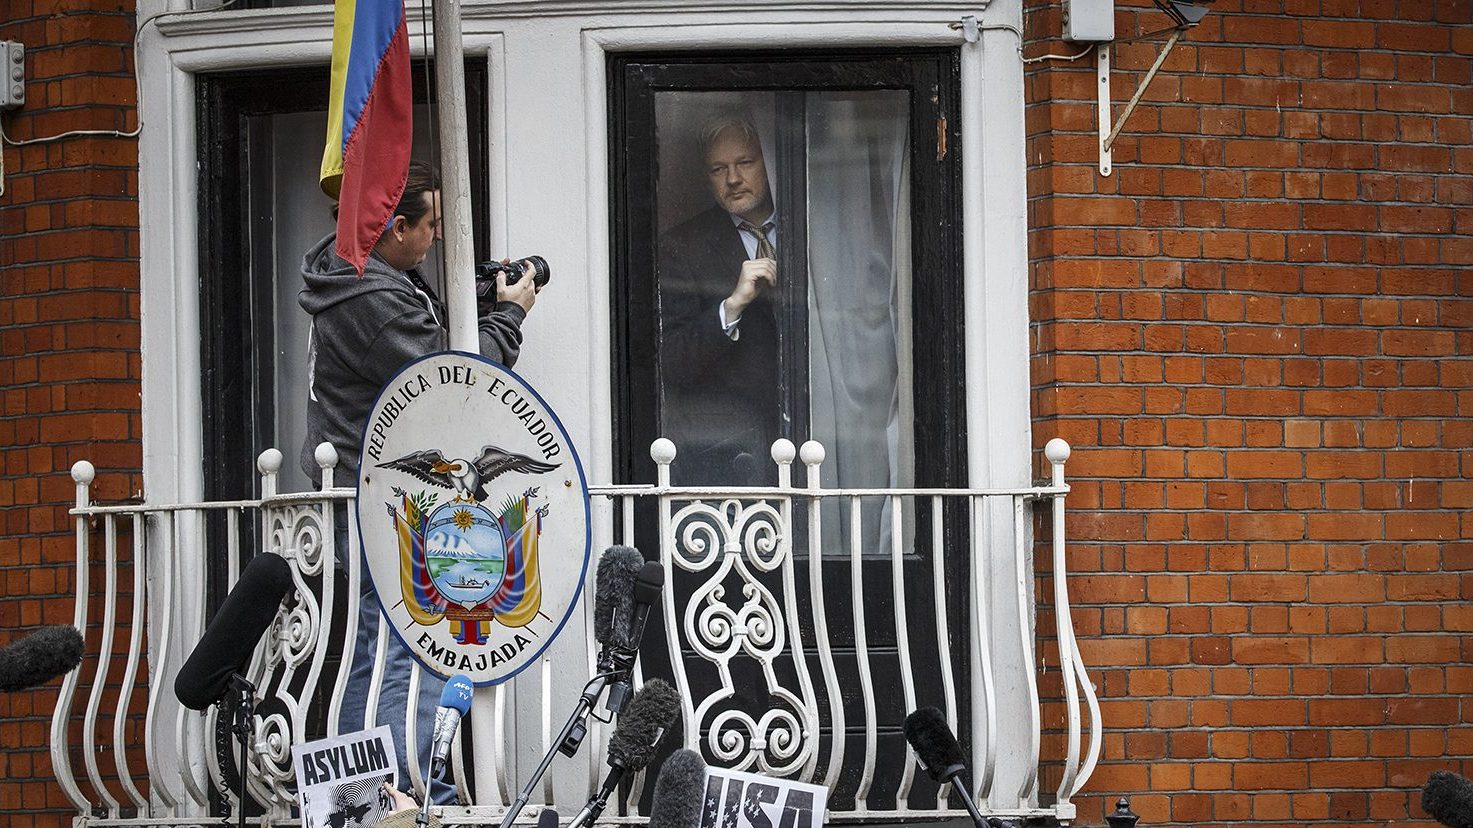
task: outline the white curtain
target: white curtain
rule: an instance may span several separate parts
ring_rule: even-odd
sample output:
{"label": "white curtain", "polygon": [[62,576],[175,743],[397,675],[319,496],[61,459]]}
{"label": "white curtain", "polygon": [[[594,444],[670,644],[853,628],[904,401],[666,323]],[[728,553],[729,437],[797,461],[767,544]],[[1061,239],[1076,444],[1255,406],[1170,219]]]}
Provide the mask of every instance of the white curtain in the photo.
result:
{"label": "white curtain", "polygon": [[[908,98],[900,91],[815,92],[807,96],[807,194],[811,432],[828,450],[822,478],[826,487],[901,487],[913,485],[911,341]],[[860,538],[867,553],[887,551],[891,517],[886,503],[865,502]],[[824,517],[825,546],[837,552],[848,548],[848,515],[829,508]]]}

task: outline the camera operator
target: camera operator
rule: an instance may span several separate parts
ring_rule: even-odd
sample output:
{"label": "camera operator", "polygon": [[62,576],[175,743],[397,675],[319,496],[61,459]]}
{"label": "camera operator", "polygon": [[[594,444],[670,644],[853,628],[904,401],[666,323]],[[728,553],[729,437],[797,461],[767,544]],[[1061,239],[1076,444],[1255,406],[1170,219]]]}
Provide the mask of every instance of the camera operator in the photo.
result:
{"label": "camera operator", "polygon": [[[305,254],[302,271],[306,287],[299,294],[299,305],[313,317],[309,334],[307,430],[299,461],[310,480],[321,476],[313,453],[320,442],[330,442],[338,452],[337,485],[354,485],[358,476],[363,428],[381,387],[408,361],[448,347],[445,308],[417,270],[441,235],[440,186],[436,172],[421,161],[410,163],[405,189],[392,217],[367,260],[362,276],[335,252],[336,233],[328,235]],[[390,645],[375,720],[391,727],[400,763],[400,779],[408,779],[407,763],[427,753],[443,679],[429,673],[422,674],[418,700],[408,698],[409,677],[417,665],[406,650]],[[522,340],[521,324],[535,302],[537,286],[530,263],[510,286],[506,270],[496,273],[494,301],[478,302],[479,353],[509,367],[517,361]],[[361,596],[354,654],[340,722],[342,733],[364,729],[380,608],[369,576],[361,579]],[[347,514],[339,509],[335,528],[339,562],[358,551],[348,549]],[[406,709],[416,709],[418,746],[405,746]]]}
{"label": "camera operator", "polygon": [[[339,452],[340,481],[357,479],[363,425],[381,387],[408,361],[448,347],[445,308],[417,270],[435,242],[441,238],[439,178],[433,169],[420,161],[411,162],[405,189],[392,219],[367,260],[362,278],[350,263],[335,255],[336,233],[327,236],[306,253],[302,267],[306,288],[299,293],[299,303],[313,318],[309,335],[309,375],[308,430],[299,461],[311,480],[321,475],[312,454],[319,442],[329,441]],[[520,326],[536,300],[535,279],[523,278],[507,287],[505,272],[497,274],[495,303],[478,306],[479,353],[511,368],[518,359],[522,337]]]}

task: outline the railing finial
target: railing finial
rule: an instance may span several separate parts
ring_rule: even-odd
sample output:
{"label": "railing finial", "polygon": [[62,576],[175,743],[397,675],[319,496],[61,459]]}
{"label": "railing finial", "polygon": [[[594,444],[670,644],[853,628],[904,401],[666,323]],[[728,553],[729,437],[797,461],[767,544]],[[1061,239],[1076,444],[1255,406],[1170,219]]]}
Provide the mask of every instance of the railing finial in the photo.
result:
{"label": "railing finial", "polygon": [[283,461],[282,452],[275,448],[268,448],[258,455],[257,468],[262,478],[262,486],[261,491],[263,497],[271,497],[277,494],[277,480]]}
{"label": "railing finial", "polygon": [[324,491],[333,487],[333,471],[339,461],[338,452],[330,442],[323,441],[314,450],[314,460],[322,470],[322,481],[321,486]]}
{"label": "railing finial", "polygon": [[674,443],[667,438],[661,437],[652,442],[650,448],[650,456],[657,465],[657,486],[668,487],[670,483],[670,466],[673,462],[677,454],[677,449]]}
{"label": "railing finial", "polygon": [[258,472],[264,475],[269,474],[274,475],[280,472],[283,462],[283,455],[281,451],[275,448],[268,448],[259,455],[257,461],[257,466]]}
{"label": "railing finial", "polygon": [[770,456],[778,468],[778,485],[782,488],[791,488],[791,465],[796,456],[797,452],[793,442],[785,438],[780,438],[774,441],[770,449]]}
{"label": "railing finial", "polygon": [[1064,484],[1064,465],[1071,453],[1071,448],[1067,441],[1055,436],[1047,442],[1044,449],[1045,456],[1052,466],[1052,485],[1061,488]]}
{"label": "railing finial", "polygon": [[76,485],[76,499],[78,507],[85,507],[90,503],[89,490],[91,483],[95,480],[96,472],[94,465],[87,460],[79,460],[71,466],[71,476]]}
{"label": "railing finial", "polygon": [[88,461],[84,460],[78,460],[71,468],[71,476],[74,481],[81,485],[89,485],[94,481],[96,473],[94,465]]}
{"label": "railing finial", "polygon": [[815,489],[821,488],[820,477],[820,467],[826,458],[826,451],[820,442],[813,440],[809,440],[804,442],[799,451],[799,459],[807,467],[808,489]]}

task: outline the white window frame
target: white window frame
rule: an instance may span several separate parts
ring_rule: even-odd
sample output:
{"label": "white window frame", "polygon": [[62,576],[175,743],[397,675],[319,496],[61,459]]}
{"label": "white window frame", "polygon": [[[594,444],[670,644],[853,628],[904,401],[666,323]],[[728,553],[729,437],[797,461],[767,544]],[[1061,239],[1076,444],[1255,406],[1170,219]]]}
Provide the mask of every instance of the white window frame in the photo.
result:
{"label": "white window frame", "polygon": [[[492,251],[548,254],[558,274],[525,326],[527,359],[517,367],[549,400],[580,447],[592,482],[608,482],[612,468],[611,342],[607,64],[610,53],[653,50],[956,47],[961,51],[961,133],[968,466],[972,486],[1013,487],[1030,483],[1031,453],[1023,65],[1020,60],[1021,0],[993,0],[974,11],[981,30],[976,42],[966,42],[955,4],[853,0],[823,3],[753,2],[736,11],[719,0],[557,0],[539,3],[499,0],[463,6],[464,52],[489,61],[490,215],[476,218],[488,224]],[[327,63],[330,57],[331,8],[315,6],[166,16],[143,28],[137,59],[141,78],[139,166],[144,481],[149,502],[194,502],[203,494],[195,73]],[[1010,606],[1017,572],[999,555],[989,574],[997,602]],[[186,9],[185,0],[139,0],[139,19]],[[993,548],[1009,549],[1011,514],[992,515]],[[1010,791],[1019,765],[1002,756],[994,791]],[[1006,730],[1028,718],[1000,709],[1001,746],[1021,744]],[[411,50],[423,54],[418,4],[410,1]],[[1022,688],[1021,678],[999,677],[999,698]],[[1019,640],[1016,626],[991,630],[996,643]],[[595,534],[608,531],[613,518],[606,508],[595,514]],[[1031,608],[1014,608],[1012,619],[1031,617]],[[582,100],[582,109],[572,112],[565,102]],[[558,139],[582,134],[582,143]]]}

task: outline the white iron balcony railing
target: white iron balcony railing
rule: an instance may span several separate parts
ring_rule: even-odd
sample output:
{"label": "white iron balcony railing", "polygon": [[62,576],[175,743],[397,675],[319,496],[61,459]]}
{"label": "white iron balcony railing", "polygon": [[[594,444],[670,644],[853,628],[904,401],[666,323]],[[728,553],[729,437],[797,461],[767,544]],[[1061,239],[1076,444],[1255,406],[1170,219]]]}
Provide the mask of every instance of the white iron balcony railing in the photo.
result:
{"label": "white iron balcony railing", "polygon": [[[1073,798],[1093,771],[1101,742],[1100,712],[1071,628],[1065,561],[1063,467],[1070,447],[1055,439],[1044,449],[1053,475],[1047,485],[1008,489],[825,489],[818,483],[825,450],[816,443],[773,445],[779,485],[769,488],[689,488],[669,484],[675,447],[663,439],[652,446],[658,477],[655,486],[593,486],[595,550],[653,535],[669,584],[663,595],[663,650],[646,641],[643,670],[667,672],[684,698],[680,736],[711,763],[828,785],[831,822],[911,822],[962,815],[959,802],[925,778],[899,732],[904,715],[920,706],[937,705],[970,749],[971,791],[986,815],[1074,818]],[[214,568],[221,596],[242,569],[241,539],[258,527],[255,554],[279,554],[290,563],[296,587],[257,648],[248,672],[260,695],[247,773],[252,824],[295,825],[291,744],[334,734],[354,639],[342,629],[357,613],[360,555],[334,550],[334,516],[353,505],[354,490],[332,487],[336,453],[325,443],[318,451],[323,489],[312,493],[277,494],[281,452],[269,449],[259,457],[262,499],[233,502],[104,506],[90,503],[91,464],[76,463],[76,626],[86,632],[89,658],[64,679],[52,724],[51,753],[59,783],[87,825],[200,825],[213,807],[232,807],[235,747],[216,714],[187,711],[173,696],[174,677],[206,626],[207,569]],[[497,687],[478,690],[465,737],[451,759],[461,806],[445,809],[448,825],[497,822],[576,701],[577,689],[593,673],[592,616],[585,605],[535,669]],[[597,723],[575,759],[559,758],[537,792],[542,804],[574,810],[599,783],[607,731]],[[653,779],[643,776],[604,822],[637,821]],[[1034,582],[1052,584],[1053,631],[1035,630]],[[1052,564],[1034,576],[1033,515],[1046,525]],[[1063,698],[1040,700],[1039,674],[1052,666],[1060,672]],[[794,459],[806,466],[806,487],[791,479]],[[379,654],[390,644],[380,622]],[[422,795],[423,779],[406,780]]]}

